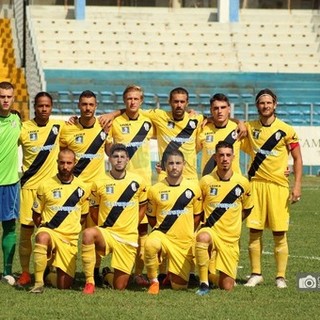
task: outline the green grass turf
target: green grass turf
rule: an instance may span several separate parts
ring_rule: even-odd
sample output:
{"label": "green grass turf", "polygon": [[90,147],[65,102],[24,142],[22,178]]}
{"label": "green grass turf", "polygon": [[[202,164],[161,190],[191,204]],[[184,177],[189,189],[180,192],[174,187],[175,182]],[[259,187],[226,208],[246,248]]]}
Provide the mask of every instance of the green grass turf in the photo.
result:
{"label": "green grass turf", "polygon": [[[51,288],[46,288],[44,293],[39,295],[29,294],[25,291],[17,291],[12,287],[0,283],[0,319],[139,319],[284,319],[315,319],[319,317],[320,290],[313,292],[302,292],[297,289],[296,277],[299,272],[318,272],[320,277],[320,252],[319,248],[320,232],[319,216],[320,212],[320,177],[305,177],[302,198],[300,202],[291,207],[291,218],[290,229],[288,234],[290,254],[287,273],[288,289],[277,290],[274,283],[275,267],[273,252],[273,242],[270,230],[264,231],[263,275],[265,280],[264,284],[254,288],[247,288],[242,285],[250,271],[247,250],[248,231],[244,226],[241,241],[241,254],[238,272],[237,286],[231,294],[220,290],[212,290],[208,296],[200,297],[195,294],[196,288],[190,288],[185,291],[176,292],[170,289],[163,289],[158,296],[149,296],[146,291],[131,284],[123,293],[107,289],[98,288],[93,296],[84,296],[81,291],[84,282],[80,259],[78,265],[77,281],[74,289],[63,291]],[[20,271],[17,253],[14,262],[14,271]]]}

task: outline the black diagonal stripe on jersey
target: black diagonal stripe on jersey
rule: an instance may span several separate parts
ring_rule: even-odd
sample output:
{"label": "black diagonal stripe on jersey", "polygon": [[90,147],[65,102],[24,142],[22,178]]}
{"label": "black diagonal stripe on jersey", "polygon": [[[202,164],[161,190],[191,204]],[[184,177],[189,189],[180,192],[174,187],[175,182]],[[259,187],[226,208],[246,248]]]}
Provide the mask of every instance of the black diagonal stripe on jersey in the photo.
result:
{"label": "black diagonal stripe on jersey", "polygon": [[[227,205],[232,204],[243,194],[244,190],[241,185],[235,185],[233,189],[229,191],[229,192],[225,197],[220,203],[220,206],[222,203],[222,206],[215,208],[207,219],[205,225],[204,223],[204,227],[212,227],[223,215],[228,209]],[[237,195],[235,191],[239,187],[241,191],[242,192]]]}
{"label": "black diagonal stripe on jersey", "polygon": [[[216,163],[214,159],[214,154],[213,154],[208,161],[205,166],[203,170],[202,175],[203,176],[207,174],[209,174],[213,171],[216,166]],[[224,141],[232,145],[234,144],[237,139],[237,135],[235,134],[235,130],[233,130],[233,131],[229,133],[227,137],[222,141]]]}
{"label": "black diagonal stripe on jersey", "polygon": [[[182,139],[186,139],[191,137],[194,131],[195,130],[196,130],[198,124],[198,120],[194,119],[190,119],[188,122],[187,126],[183,129],[182,130],[176,137],[177,140],[180,138]],[[163,153],[162,159],[161,160],[161,164],[162,170],[165,170],[165,166],[164,165],[166,160],[165,158],[165,154],[170,151],[172,150],[179,149],[183,143],[181,141],[170,141]],[[194,126],[189,125],[194,122]]]}
{"label": "black diagonal stripe on jersey", "polygon": [[[103,132],[105,131],[101,130],[94,140],[93,140],[91,144],[88,148],[84,154],[84,155],[89,154],[96,154],[105,141],[101,138]],[[73,172],[75,176],[79,176],[86,167],[87,167],[91,160],[92,159],[84,157],[80,159],[79,160],[76,165]]]}
{"label": "black diagonal stripe on jersey", "polygon": [[42,165],[43,165],[50,153],[50,151],[45,148],[47,146],[54,145],[58,136],[58,134],[53,132],[53,127],[56,127],[58,132],[60,129],[60,125],[56,124],[54,124],[51,129],[47,138],[42,148],[44,148],[38,154],[31,165],[30,165],[29,169],[25,171],[20,181],[22,187],[32,176],[33,176],[39,171]]}
{"label": "black diagonal stripe on jersey", "polygon": [[46,226],[51,229],[54,229],[58,227],[65,219],[69,214],[69,210],[68,208],[72,208],[76,206],[76,205],[79,201],[84,195],[85,194],[84,190],[78,187],[77,187],[62,206],[64,208],[69,207],[66,209],[68,210],[59,210],[50,221],[51,222],[46,223]]}
{"label": "black diagonal stripe on jersey", "polygon": [[[132,198],[137,191],[139,187],[139,185],[136,181],[132,181],[127,187],[121,195],[117,201],[119,203],[128,203]],[[114,206],[109,213],[107,218],[101,227],[105,228],[110,227],[112,227],[119,217],[125,208],[124,206]]]}
{"label": "black diagonal stripe on jersey", "polygon": [[[142,143],[145,139],[151,127],[151,123],[146,121],[145,120],[141,127],[137,133],[133,138],[131,142],[132,143],[136,142],[140,142]],[[129,155],[130,160],[134,155],[138,148],[140,148],[134,145],[132,146],[127,146],[127,150]],[[149,128],[149,130],[145,129],[148,128]]]}
{"label": "black diagonal stripe on jersey", "polygon": [[[191,189],[187,189],[183,191],[183,192],[176,201],[174,205],[170,211],[182,211],[189,203],[193,198],[195,196],[192,190]],[[168,231],[179,217],[179,215],[175,214],[168,214],[158,228],[157,228],[153,230],[158,230],[164,233],[167,233]],[[187,197],[186,193],[190,193],[192,195],[189,197]]]}
{"label": "black diagonal stripe on jersey", "polygon": [[[269,138],[263,145],[260,149],[270,152],[274,147],[278,144],[282,137],[286,136],[285,132],[281,130],[278,130],[269,137]],[[262,162],[266,159],[267,155],[259,152],[257,152],[248,172],[249,179],[251,179],[255,174]],[[277,139],[276,138],[277,135],[279,135],[279,133],[281,138]]]}

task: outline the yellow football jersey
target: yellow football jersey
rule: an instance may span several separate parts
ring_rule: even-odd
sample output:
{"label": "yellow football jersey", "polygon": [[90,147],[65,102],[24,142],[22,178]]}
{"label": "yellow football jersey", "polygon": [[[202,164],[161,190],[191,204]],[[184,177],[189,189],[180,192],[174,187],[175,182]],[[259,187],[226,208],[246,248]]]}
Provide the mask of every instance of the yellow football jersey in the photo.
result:
{"label": "yellow football jersey", "polygon": [[[157,137],[159,157],[160,161],[166,151],[172,149],[179,149],[184,155],[186,163],[183,174],[187,179],[197,179],[197,167],[196,138],[200,130],[201,124],[203,120],[203,115],[196,115],[192,116],[186,113],[183,119],[180,122],[173,119],[172,112],[168,112],[158,109],[153,109],[148,111],[144,111],[144,114],[150,118],[155,127]],[[162,166],[164,170],[163,163]]]}
{"label": "yellow football jersey", "polygon": [[199,185],[196,181],[184,179],[181,181],[180,185],[174,186],[169,185],[166,179],[151,186],[148,192],[148,204],[147,215],[151,217],[156,217],[156,224],[152,230],[158,230],[166,234],[169,239],[174,242],[178,242],[183,245],[187,245],[193,241],[194,233],[194,215],[202,214],[202,202],[201,191]]}
{"label": "yellow football jersey", "polygon": [[229,181],[221,181],[215,170],[211,175],[206,175],[200,179],[200,187],[202,191],[204,215],[204,226],[213,228],[218,236],[225,241],[233,242],[239,240],[241,232],[242,220],[242,213],[243,209],[249,209],[253,207],[250,185],[249,181],[242,175],[234,172]]}
{"label": "yellow football jersey", "polygon": [[299,142],[297,134],[291,126],[276,118],[274,122],[269,126],[263,126],[259,120],[247,122],[248,135],[244,140],[242,146],[243,150],[250,155],[250,162],[248,172],[249,178],[253,180],[260,180],[273,182],[284,186],[288,186],[288,179],[284,173],[287,169],[290,144]]}
{"label": "yellow football jersey", "polygon": [[126,172],[125,178],[119,180],[112,177],[109,172],[105,174],[103,179],[93,182],[92,189],[91,206],[99,206],[98,226],[108,228],[113,235],[121,241],[129,242],[133,244],[137,244],[138,236],[139,214],[139,205],[145,203],[147,199],[145,180],[142,177],[130,172]]}
{"label": "yellow football jersey", "polygon": [[90,185],[75,177],[70,184],[62,184],[56,175],[48,180],[44,180],[39,186],[37,190],[37,195],[33,205],[33,210],[41,215],[41,224],[62,234],[62,235],[77,239],[82,227],[80,223],[81,215],[89,213],[89,207]]}
{"label": "yellow football jersey", "polygon": [[117,143],[121,143],[125,145],[128,151],[130,160],[126,168],[126,169],[142,176],[147,184],[151,186],[151,180],[152,174],[151,167],[150,140],[154,135],[152,123],[149,118],[140,113],[136,120],[129,119],[126,113],[123,113],[122,115],[114,119],[112,126],[108,134],[108,142]]}
{"label": "yellow football jersey", "polygon": [[79,123],[71,125],[66,125],[61,132],[60,141],[61,147],[67,147],[76,153],[77,163],[74,170],[74,175],[81,178],[84,182],[91,182],[104,176],[105,172],[105,146],[107,135],[102,129],[97,119],[94,126],[90,128],[85,128]]}
{"label": "yellow football jersey", "polygon": [[201,176],[212,173],[216,166],[216,163],[213,157],[215,152],[215,148],[216,144],[220,141],[225,141],[233,145],[234,151],[234,159],[232,164],[232,168],[234,172],[241,173],[240,166],[240,141],[237,141],[238,134],[236,130],[238,125],[232,121],[228,121],[227,125],[222,128],[217,127],[212,123],[208,123],[201,130],[197,140],[197,149],[202,150],[201,165]]}
{"label": "yellow football jersey", "polygon": [[60,149],[59,144],[59,137],[62,129],[65,124],[63,120],[50,119],[45,126],[38,126],[34,120],[29,120],[22,123],[22,127],[19,142],[22,148],[23,156],[23,174],[20,181],[22,188],[35,189],[38,187],[39,183],[48,177],[54,176],[57,172],[57,162],[58,154]]}

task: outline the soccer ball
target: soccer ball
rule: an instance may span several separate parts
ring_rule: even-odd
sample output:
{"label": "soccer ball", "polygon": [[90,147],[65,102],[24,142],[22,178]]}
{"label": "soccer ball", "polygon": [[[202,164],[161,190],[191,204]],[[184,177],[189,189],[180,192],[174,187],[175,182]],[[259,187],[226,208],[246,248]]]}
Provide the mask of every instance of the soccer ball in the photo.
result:
{"label": "soccer ball", "polygon": [[2,280],[12,286],[15,285],[15,281],[16,282],[14,277],[10,275],[5,275],[7,276],[3,276],[2,279]]}

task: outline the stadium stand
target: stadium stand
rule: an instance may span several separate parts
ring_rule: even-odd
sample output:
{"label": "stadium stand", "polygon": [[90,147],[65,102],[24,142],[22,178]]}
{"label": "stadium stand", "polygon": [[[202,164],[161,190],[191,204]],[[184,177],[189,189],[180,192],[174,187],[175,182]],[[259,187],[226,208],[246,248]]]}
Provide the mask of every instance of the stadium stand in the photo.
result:
{"label": "stadium stand", "polygon": [[[251,105],[258,89],[265,87],[269,87],[277,92],[280,102],[278,108],[279,115],[292,122],[298,118],[304,121],[295,121],[296,125],[317,122],[320,115],[315,109],[315,103],[320,102],[320,93],[318,89],[320,68],[319,39],[320,18],[318,13],[310,10],[240,10],[240,23],[219,23],[215,20],[216,14],[214,9],[206,8],[193,9],[189,8],[170,10],[166,8],[128,7],[98,7],[86,6],[86,19],[80,21],[73,19],[72,9],[57,5],[53,11],[51,6],[34,6],[29,6],[29,22],[40,59],[40,65],[44,72],[48,91],[52,92],[56,101],[55,108],[63,113],[76,112],[77,92],[88,89],[98,92],[101,112],[122,106],[122,89],[130,83],[139,83],[146,91],[145,106],[167,108],[167,93],[175,86],[186,86],[190,92],[190,106],[208,114],[210,95],[219,91],[227,94],[233,104],[235,115],[248,119],[254,116],[255,109]],[[63,96],[63,91],[67,91],[67,95]],[[290,105],[284,102],[295,102]]]}
{"label": "stadium stand", "polygon": [[9,81],[14,85],[15,89],[15,103],[14,107],[19,111],[23,119],[28,119],[29,115],[28,105],[29,103],[29,99],[24,71],[22,68],[18,68],[16,63],[11,24],[10,19],[2,18],[0,20],[0,81]]}

